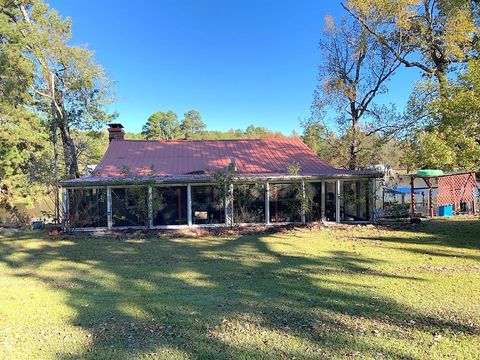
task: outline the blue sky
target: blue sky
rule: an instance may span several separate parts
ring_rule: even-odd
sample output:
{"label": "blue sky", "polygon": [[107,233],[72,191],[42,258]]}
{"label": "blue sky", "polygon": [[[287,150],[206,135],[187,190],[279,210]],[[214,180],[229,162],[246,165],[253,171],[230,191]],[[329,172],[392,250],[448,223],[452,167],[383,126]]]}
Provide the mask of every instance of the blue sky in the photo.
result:
{"label": "blue sky", "polygon": [[[299,118],[307,118],[317,80],[317,67],[321,60],[318,43],[326,14],[339,18],[343,13],[339,1],[303,1],[261,0],[253,1],[174,0],[126,1],[86,0],[78,1],[46,0],[50,5],[73,20],[73,44],[87,46],[94,51],[97,62],[103,65],[109,78],[115,81],[116,102],[110,108],[120,113],[118,121],[125,125],[127,131],[138,132],[150,114],[156,111],[172,109],[181,117],[189,109],[199,110],[209,130],[227,130],[231,128],[244,128],[252,123],[289,134],[294,129],[301,131]],[[403,108],[416,75],[413,70],[403,69],[389,82],[390,92],[382,97],[381,102],[394,102],[399,109]]]}

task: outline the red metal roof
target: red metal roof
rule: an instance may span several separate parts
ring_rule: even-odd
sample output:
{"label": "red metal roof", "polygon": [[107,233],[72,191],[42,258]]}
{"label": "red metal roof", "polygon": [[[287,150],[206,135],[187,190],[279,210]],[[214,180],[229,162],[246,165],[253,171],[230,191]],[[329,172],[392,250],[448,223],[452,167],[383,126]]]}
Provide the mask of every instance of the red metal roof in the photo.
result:
{"label": "red metal roof", "polygon": [[141,176],[149,175],[160,176],[176,176],[194,174],[210,174],[216,171],[224,169],[230,164],[233,158],[236,162],[238,175],[254,176],[283,175],[289,175],[287,168],[289,164],[298,163],[301,169],[301,175],[312,175],[341,174],[349,171],[336,169],[328,163],[320,158],[298,138],[273,138],[267,139],[184,141],[114,140],[110,143],[107,151],[95,171],[95,177],[116,177],[128,175]]}

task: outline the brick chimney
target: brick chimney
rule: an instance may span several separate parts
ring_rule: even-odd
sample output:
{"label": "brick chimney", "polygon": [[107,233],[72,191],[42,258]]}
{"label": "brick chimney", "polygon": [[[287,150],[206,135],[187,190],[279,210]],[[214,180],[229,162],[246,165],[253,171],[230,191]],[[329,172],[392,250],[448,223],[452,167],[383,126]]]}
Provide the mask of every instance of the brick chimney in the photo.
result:
{"label": "brick chimney", "polygon": [[110,123],[109,126],[108,130],[109,134],[109,142],[110,142],[115,139],[122,140],[124,139],[125,130],[124,132],[123,128],[124,128],[122,124],[118,123]]}

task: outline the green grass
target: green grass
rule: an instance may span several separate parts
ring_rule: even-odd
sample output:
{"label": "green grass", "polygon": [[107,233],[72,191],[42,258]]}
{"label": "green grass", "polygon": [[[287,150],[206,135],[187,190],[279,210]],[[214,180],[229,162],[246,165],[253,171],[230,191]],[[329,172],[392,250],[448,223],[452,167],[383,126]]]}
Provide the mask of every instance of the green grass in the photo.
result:
{"label": "green grass", "polygon": [[345,229],[307,230],[269,234],[223,237],[193,238],[152,237],[124,239],[81,237],[51,239],[37,233],[15,234],[0,234],[0,359],[149,358],[173,359],[278,358],[314,359],[323,358],[387,358],[426,359],[453,358],[478,359],[480,352],[480,220],[474,219],[429,221],[415,228],[380,229],[368,227],[349,227]]}

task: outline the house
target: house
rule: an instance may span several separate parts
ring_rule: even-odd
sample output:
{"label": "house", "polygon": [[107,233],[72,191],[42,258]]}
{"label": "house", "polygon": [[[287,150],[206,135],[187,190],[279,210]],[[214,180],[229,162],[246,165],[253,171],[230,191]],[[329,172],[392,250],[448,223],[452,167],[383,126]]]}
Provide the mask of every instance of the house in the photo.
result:
{"label": "house", "polygon": [[92,175],[62,182],[63,192],[63,208],[66,220],[66,227],[71,230],[145,228],[172,228],[190,226],[223,226],[237,224],[274,224],[320,222],[369,222],[374,220],[374,193],[375,179],[384,175],[376,173],[337,169],[319,157],[298,138],[244,139],[239,140],[165,141],[125,140],[123,126],[119,124],[109,124],[109,147]]}

